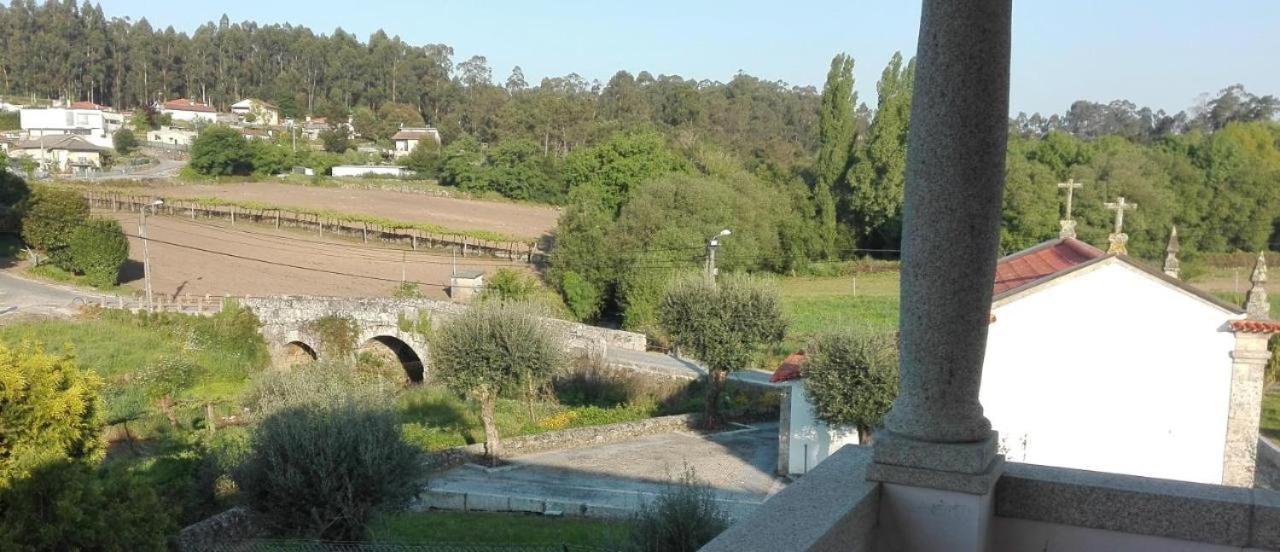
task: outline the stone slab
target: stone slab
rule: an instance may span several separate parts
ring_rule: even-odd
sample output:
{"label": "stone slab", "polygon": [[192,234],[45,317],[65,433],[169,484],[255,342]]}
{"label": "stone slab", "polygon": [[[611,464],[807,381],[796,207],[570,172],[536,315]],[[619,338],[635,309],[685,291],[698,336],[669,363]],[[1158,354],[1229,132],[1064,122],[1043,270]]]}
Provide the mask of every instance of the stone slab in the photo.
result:
{"label": "stone slab", "polygon": [[511,496],[508,500],[508,511],[514,512],[541,513],[545,512],[545,501],[541,499]]}
{"label": "stone slab", "polygon": [[433,509],[456,511],[463,511],[467,509],[467,495],[463,493],[444,491],[428,491],[426,494],[426,507]]}
{"label": "stone slab", "polygon": [[997,450],[998,437],[995,431],[991,432],[986,440],[969,443],[937,443],[920,441],[888,431],[880,431],[875,436],[875,445],[873,449],[873,459],[876,464],[969,474],[983,474],[989,472],[998,455]]}
{"label": "stone slab", "polygon": [[509,510],[509,497],[505,496],[479,493],[466,493],[466,509],[469,511],[481,511],[504,512]]}
{"label": "stone slab", "polygon": [[1229,546],[1246,546],[1250,539],[1253,510],[1253,491],[1246,489],[1026,464],[1010,464],[996,487],[996,516],[1021,519]]}
{"label": "stone slab", "polygon": [[1256,488],[1253,492],[1253,516],[1251,526],[1250,547],[1272,550],[1280,550],[1280,492]]}
{"label": "stone slab", "polygon": [[990,493],[1000,478],[1004,465],[1003,457],[997,456],[986,472],[974,474],[873,463],[867,467],[866,476],[868,480],[914,487],[918,487],[976,495],[985,495]]}

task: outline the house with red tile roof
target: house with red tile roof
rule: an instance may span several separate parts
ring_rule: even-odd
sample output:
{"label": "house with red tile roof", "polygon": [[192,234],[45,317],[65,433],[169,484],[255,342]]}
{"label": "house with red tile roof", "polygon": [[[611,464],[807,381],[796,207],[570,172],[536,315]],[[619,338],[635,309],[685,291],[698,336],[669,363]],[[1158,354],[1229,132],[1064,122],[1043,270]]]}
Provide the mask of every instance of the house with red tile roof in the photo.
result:
{"label": "house with red tile roof", "polygon": [[772,375],[769,381],[782,387],[782,394],[779,425],[778,475],[797,477],[806,473],[826,458],[843,446],[860,444],[857,429],[832,427],[818,418],[804,386],[803,371],[806,356],[803,351],[798,351],[785,358]]}
{"label": "house with red tile roof", "polygon": [[159,107],[159,113],[170,115],[173,120],[194,123],[213,123],[217,121],[217,110],[211,106],[194,100],[183,98],[164,101]]}
{"label": "house with red tile roof", "polygon": [[[1252,486],[1258,444],[1263,375],[1259,355],[1268,357],[1267,340],[1280,331],[1280,322],[1271,321],[1265,287],[1265,256],[1258,259],[1246,308],[1229,304],[1177,278],[1176,233],[1162,271],[1128,255],[1108,253],[1071,237],[1055,239],[998,259],[980,395],[985,414],[998,434],[1001,453],[1018,462],[1226,485]],[[811,423],[813,413],[803,392],[803,354],[789,356],[775,371],[770,381],[789,387],[781,415],[780,464],[784,473],[804,473],[837,449],[821,442],[828,429]]]}

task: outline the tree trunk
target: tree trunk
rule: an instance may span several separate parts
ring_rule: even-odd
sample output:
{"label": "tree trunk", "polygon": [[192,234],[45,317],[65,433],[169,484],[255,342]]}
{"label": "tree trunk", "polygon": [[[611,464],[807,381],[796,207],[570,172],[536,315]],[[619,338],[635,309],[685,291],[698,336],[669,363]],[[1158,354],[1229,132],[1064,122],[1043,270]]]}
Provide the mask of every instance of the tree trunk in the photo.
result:
{"label": "tree trunk", "polygon": [[872,429],[869,427],[860,425],[856,428],[857,430],[859,441],[858,445],[870,445],[872,440]]}
{"label": "tree trunk", "polygon": [[502,454],[502,446],[496,423],[495,411],[496,401],[496,397],[491,396],[481,399],[481,417],[485,432],[485,451],[488,463],[492,466],[496,466],[498,463]]}
{"label": "tree trunk", "polygon": [[707,429],[717,429],[721,426],[723,421],[719,411],[719,401],[727,376],[727,372],[723,370],[711,369],[708,376],[708,385],[705,400],[705,405],[703,425]]}

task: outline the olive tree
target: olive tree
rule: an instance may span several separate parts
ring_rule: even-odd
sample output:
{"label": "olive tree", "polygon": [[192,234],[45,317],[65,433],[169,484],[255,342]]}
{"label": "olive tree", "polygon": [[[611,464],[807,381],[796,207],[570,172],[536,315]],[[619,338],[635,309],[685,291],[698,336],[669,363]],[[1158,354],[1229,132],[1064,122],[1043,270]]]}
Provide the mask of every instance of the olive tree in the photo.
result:
{"label": "olive tree", "polygon": [[806,351],[806,359],[803,369],[805,388],[818,418],[830,425],[856,428],[861,443],[867,443],[872,429],[880,424],[896,396],[899,378],[897,339],[892,333],[878,333],[867,329],[821,335],[813,340]]}
{"label": "olive tree", "polygon": [[720,396],[729,372],[747,367],[763,346],[781,341],[785,334],[786,326],[777,289],[766,281],[747,276],[732,275],[716,285],[699,278],[684,278],[673,283],[660,302],[659,317],[662,328],[682,347],[707,366],[709,371],[703,423],[710,428],[719,427],[722,421],[719,411]]}
{"label": "olive tree", "polygon": [[435,377],[453,391],[466,396],[478,403],[485,432],[485,452],[489,463],[496,463],[503,453],[495,417],[497,399],[502,391],[540,386],[567,363],[563,337],[545,323],[536,310],[529,306],[515,303],[492,302],[475,304],[432,334],[431,361]]}

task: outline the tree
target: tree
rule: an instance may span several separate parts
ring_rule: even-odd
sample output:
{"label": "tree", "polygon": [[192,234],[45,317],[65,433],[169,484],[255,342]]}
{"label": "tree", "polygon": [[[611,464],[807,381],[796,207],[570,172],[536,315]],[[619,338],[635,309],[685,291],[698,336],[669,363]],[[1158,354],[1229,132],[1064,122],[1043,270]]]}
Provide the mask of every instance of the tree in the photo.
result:
{"label": "tree", "polygon": [[447,145],[441,153],[440,166],[440,182],[445,185],[456,186],[466,191],[481,192],[488,190],[487,169],[485,162],[485,156],[479,143],[469,136],[464,136]]}
{"label": "tree", "polygon": [[818,418],[834,427],[853,427],[858,431],[860,443],[869,443],[871,431],[880,424],[897,394],[898,380],[898,353],[896,336],[888,333],[876,333],[865,329],[817,336],[807,347],[803,371],[805,390]]}
{"label": "tree", "polygon": [[210,176],[243,176],[254,172],[253,150],[242,134],[234,128],[220,126],[213,126],[202,131],[192,145],[189,166],[199,174]]}
{"label": "tree", "polygon": [[[66,264],[70,260],[65,255],[65,250],[74,231],[88,219],[90,210],[86,199],[75,190],[45,186],[37,186],[26,201],[23,211],[21,236],[26,244],[49,255],[62,264]],[[74,268],[68,265],[62,268]]]}
{"label": "tree", "polygon": [[117,153],[121,155],[128,155],[137,149],[138,145],[138,140],[132,131],[126,128],[122,128],[113,133],[113,146]]}
{"label": "tree", "polygon": [[836,245],[837,220],[835,191],[846,179],[855,142],[856,123],[855,110],[857,102],[853,74],[854,61],[849,55],[841,53],[834,57],[823,89],[821,109],[819,116],[819,151],[815,170],[814,194],[824,256],[834,257]]}
{"label": "tree", "polygon": [[349,138],[348,133],[345,127],[339,128],[331,128],[319,133],[319,138],[323,146],[324,151],[332,153],[343,153],[350,148]]}
{"label": "tree", "polygon": [[4,158],[0,156],[0,230],[13,231],[20,229],[22,211],[31,193],[31,189],[23,178],[9,171]]}
{"label": "tree", "polygon": [[711,428],[719,427],[722,422],[719,410],[720,396],[729,372],[746,368],[763,345],[781,341],[785,334],[786,323],[782,313],[778,290],[764,281],[745,276],[731,275],[715,285],[701,278],[685,278],[673,284],[662,299],[659,310],[661,326],[684,349],[707,366],[709,371],[703,424]]}
{"label": "tree", "polygon": [[504,389],[539,387],[566,364],[563,339],[529,307],[510,303],[478,303],[444,324],[432,335],[431,360],[436,378],[453,391],[468,397],[480,405],[480,415],[485,431],[485,453],[490,463],[496,464],[502,456],[502,445],[495,418],[497,400]]}
{"label": "tree", "polygon": [[16,481],[30,476],[41,467],[63,461],[94,463],[102,458],[105,451],[105,443],[102,437],[103,407],[99,392],[102,383],[93,373],[81,370],[70,357],[47,354],[39,347],[25,345],[15,348],[0,343],[0,418],[3,422],[4,438],[0,440],[0,490],[8,487]]}
{"label": "tree", "polygon": [[[613,214],[603,199],[603,191],[597,186],[582,186],[570,192],[571,201],[560,216],[555,232],[555,246],[551,252],[547,278],[559,290],[578,319],[590,320],[602,310],[606,295],[616,281],[614,261],[617,251],[608,243],[608,235],[613,222]],[[569,284],[569,275],[574,274],[574,282]],[[571,288],[574,298],[570,298]]]}
{"label": "tree", "polygon": [[865,146],[854,161],[850,206],[852,221],[865,246],[876,248],[896,248],[899,243],[906,161],[906,144],[914,74],[914,59],[903,68],[901,54],[895,53],[877,85],[878,107],[870,126]]}
{"label": "tree", "polygon": [[615,211],[624,203],[631,189],[647,179],[684,168],[684,164],[668,148],[662,136],[654,132],[628,133],[613,134],[607,141],[596,146],[577,150],[565,159],[565,182],[571,190],[576,187],[590,185],[597,186],[603,193],[602,201]]}
{"label": "tree", "polygon": [[418,143],[409,155],[400,158],[400,164],[412,170],[419,176],[433,177],[439,175],[441,160],[441,148],[434,140],[423,140]]}
{"label": "tree", "polygon": [[68,247],[71,260],[77,271],[84,274],[88,283],[94,286],[103,288],[115,286],[118,282],[120,269],[128,258],[129,243],[118,221],[108,219],[91,218],[75,229],[70,239]]}

